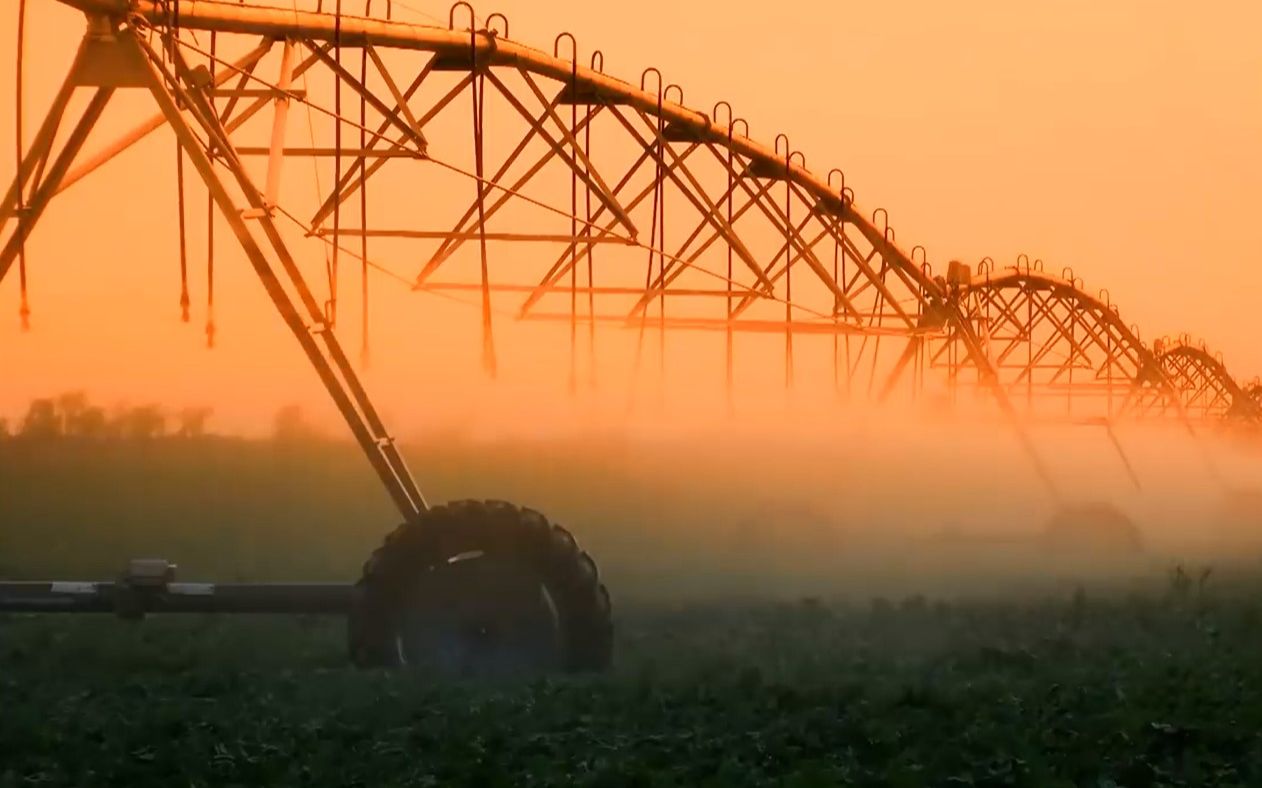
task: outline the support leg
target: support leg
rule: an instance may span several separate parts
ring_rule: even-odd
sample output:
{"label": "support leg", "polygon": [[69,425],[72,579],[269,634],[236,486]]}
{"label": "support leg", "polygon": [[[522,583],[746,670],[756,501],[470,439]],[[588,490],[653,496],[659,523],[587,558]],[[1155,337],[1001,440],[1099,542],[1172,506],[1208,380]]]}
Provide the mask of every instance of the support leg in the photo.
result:
{"label": "support leg", "polygon": [[[160,57],[132,30],[121,34],[123,42],[139,49],[149,89],[237,239],[273,303],[302,348],[401,514],[407,519],[415,519],[427,506],[393,441],[388,434],[315,299],[265,209],[263,196],[249,179],[215,115],[207,114],[203,96],[187,90],[168,70]],[[219,178],[204,145],[178,107],[183,106],[208,137],[207,145],[217,146],[225,166],[233,176],[298,295],[308,323],[278,277],[261,245],[255,238],[223,182]]]}

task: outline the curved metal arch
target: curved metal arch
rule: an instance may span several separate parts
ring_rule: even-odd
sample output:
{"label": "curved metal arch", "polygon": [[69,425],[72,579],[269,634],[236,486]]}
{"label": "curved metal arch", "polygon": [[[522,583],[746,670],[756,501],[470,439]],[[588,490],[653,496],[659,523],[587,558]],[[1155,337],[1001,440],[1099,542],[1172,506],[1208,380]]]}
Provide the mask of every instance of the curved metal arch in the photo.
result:
{"label": "curved metal arch", "polygon": [[[1155,345],[1158,361],[1165,375],[1176,382],[1184,407],[1209,419],[1233,418],[1248,421],[1262,421],[1262,408],[1256,396],[1240,385],[1231,375],[1220,357],[1213,355],[1204,347],[1177,340],[1171,343],[1160,341]],[[1262,395],[1262,387],[1256,387],[1258,393]]]}
{"label": "curved metal arch", "polygon": [[1245,387],[1245,392],[1260,410],[1262,410],[1262,381],[1255,380]]}
{"label": "curved metal arch", "polygon": [[1149,415],[1170,410],[1183,417],[1178,383],[1169,376],[1151,347],[1143,342],[1135,328],[1125,322],[1105,289],[1098,296],[1090,294],[1068,268],[1060,278],[1019,261],[1017,265],[994,271],[988,267],[960,288],[969,318],[979,324],[994,362],[1013,397],[1024,397],[1029,408],[1036,409],[1035,399],[1050,397],[1063,402],[1066,413],[1072,413],[1076,400],[1094,403],[1091,415],[1112,418],[1125,414]]}
{"label": "curved metal arch", "polygon": [[[344,47],[367,46],[421,51],[467,59],[471,46],[468,32],[391,20],[299,10],[238,4],[227,0],[189,0],[180,7],[181,28],[264,36],[272,40],[298,38],[331,44],[335,39]],[[742,135],[733,135],[705,114],[662,97],[659,108],[663,121],[687,129],[693,136],[719,144],[728,144],[758,167],[786,169],[786,177],[847,223],[852,225],[871,243],[886,247],[892,264],[924,290],[941,296],[936,283],[922,275],[918,266],[860,211],[829,187],[827,182],[797,163],[784,164],[784,158],[772,148]],[[565,82],[573,79],[590,94],[617,100],[649,114],[658,114],[659,100],[656,93],[557,56],[485,31],[474,31],[473,44],[478,62],[522,68],[534,74]],[[90,14],[137,18],[151,25],[163,26],[170,18],[162,0],[56,0]]]}
{"label": "curved metal arch", "polygon": [[[806,162],[734,132],[735,124],[682,105],[682,89],[675,100],[485,30],[457,30],[379,19],[240,4],[223,0],[188,0],[180,8],[180,28],[260,35],[266,48],[279,41],[306,47],[312,54],[302,63],[326,67],[342,82],[350,83],[384,118],[370,145],[387,144],[373,156],[431,157],[418,119],[408,110],[407,97],[392,81],[376,55],[372,56],[398,103],[393,108],[339,69],[327,53],[330,46],[420,51],[433,55],[428,69],[465,72],[468,80],[490,80],[552,146],[554,156],[564,161],[589,198],[593,193],[625,233],[592,224],[590,208],[583,232],[571,232],[568,266],[564,255],[531,292],[519,316],[587,255],[589,273],[593,239],[643,246],[661,262],[656,281],[650,279],[626,321],[643,323],[649,303],[661,304],[661,327],[786,332],[786,358],[791,355],[793,333],[859,334],[872,348],[872,382],[882,335],[906,343],[892,368],[882,373],[884,397],[913,359],[920,363],[929,347],[946,348],[952,365],[972,365],[983,385],[993,388],[1003,412],[1013,414],[1000,374],[986,351],[994,338],[975,313],[980,292],[973,283],[932,274],[898,246],[886,220],[880,227],[857,208],[843,181],[840,191],[805,168]],[[682,295],[674,282],[690,261],[647,244],[617,195],[591,166],[574,115],[567,127],[556,111],[558,103],[588,104],[583,129],[589,134],[595,109],[624,107],[629,118],[617,116],[657,165],[657,180],[670,179],[709,224],[754,276],[752,284],[727,283],[728,312],[723,320],[665,319],[665,297]],[[1014,288],[1030,294],[1049,294],[1071,309],[1070,336],[1086,315],[1102,332],[1110,356],[1114,342],[1133,367],[1129,378],[1134,387],[1169,388],[1169,382],[1135,331],[1121,322],[1111,304],[1083,293],[1079,280],[1047,277],[1038,261],[1011,275],[987,275],[988,293]],[[733,228],[718,220],[724,197],[708,194],[687,172],[683,160],[694,147],[726,150],[728,165],[742,168],[728,178],[729,193],[736,181],[771,224],[783,230],[782,250],[756,261]],[[155,0],[57,0],[95,15],[162,29],[171,20],[165,3]],[[827,305],[802,322],[793,317],[811,309],[799,302],[799,289],[779,297],[776,283],[796,264],[805,264],[828,295]],[[426,279],[464,237],[488,238],[480,206],[478,222],[427,236],[448,238],[417,278],[418,290],[431,286]],[[520,73],[545,111],[534,119],[494,76],[496,67]],[[360,181],[344,175],[311,223],[310,234],[323,234],[322,221],[363,181],[365,168],[360,152]],[[784,302],[784,322],[749,319],[745,308],[759,300]],[[768,189],[745,181],[785,183],[784,211],[766,196]],[[550,103],[533,79],[544,76],[564,88]],[[519,196],[496,175],[482,180],[513,197]],[[819,235],[810,240],[793,221],[815,222]],[[833,270],[827,268],[819,244],[835,246]],[[1072,348],[1065,368],[1071,377],[1082,353]],[[392,125],[405,133],[397,142],[382,135]],[[1117,361],[1103,364],[1111,385]],[[589,292],[599,291],[588,273]],[[665,219],[650,222],[654,232]],[[869,300],[857,306],[858,294]]]}
{"label": "curved metal arch", "polygon": [[1021,287],[1034,290],[1048,291],[1060,298],[1071,300],[1093,313],[1099,314],[1117,330],[1121,339],[1138,353],[1145,353],[1147,362],[1156,358],[1142,341],[1133,327],[1121,319],[1106,290],[1102,290],[1098,296],[1093,296],[1081,286],[1081,279],[1069,279],[1059,278],[1036,269],[1030,268],[1023,270],[1013,267],[1009,267],[972,278],[967,289],[971,292],[986,288]]}
{"label": "curved metal arch", "polygon": [[[164,111],[70,174],[58,172],[42,203],[168,121],[186,146],[201,146],[200,161],[219,156],[253,204],[248,217],[269,219],[278,206],[280,160],[293,153],[284,146],[284,114],[292,99],[310,103],[288,87],[298,74],[314,65],[330,72],[339,93],[347,85],[382,119],[347,171],[340,168],[343,147],[308,149],[308,156],[331,155],[338,170],[330,196],[308,224],[281,210],[307,234],[330,243],[334,259],[346,234],[337,220],[340,207],[388,157],[427,160],[476,180],[476,202],[453,230],[392,233],[394,237],[443,238],[443,244],[416,277],[416,290],[432,287],[427,278],[465,238],[478,241],[481,253],[481,282],[450,282],[451,287],[481,290],[484,369],[495,370],[486,220],[504,200],[486,206],[487,186],[518,198],[517,186],[497,183],[509,162],[494,176],[483,176],[482,97],[493,88],[531,125],[523,145],[537,132],[569,170],[571,185],[569,247],[529,293],[517,316],[522,319],[542,295],[562,292],[568,273],[570,313],[541,316],[569,320],[572,358],[577,334],[577,265],[587,260],[587,294],[635,291],[595,285],[591,255],[595,242],[620,242],[648,250],[647,280],[624,324],[644,326],[649,305],[656,304],[663,359],[667,327],[718,330],[733,331],[784,332],[786,385],[791,386],[794,334],[846,334],[847,379],[863,368],[869,391],[885,399],[932,338],[946,331],[970,359],[1049,488],[1056,489],[987,358],[975,330],[949,295],[946,281],[914,263],[886,227],[878,229],[858,210],[848,189],[838,192],[805,168],[803,158],[780,161],[774,150],[711,120],[707,115],[598,72],[483,30],[461,31],[395,21],[210,0],[188,0],[179,7],[179,27],[173,26],[170,5],[162,0],[57,0],[88,14],[91,39],[120,39],[124,55],[162,73],[143,77]],[[654,171],[652,209],[647,244],[615,192],[593,167],[574,111],[568,125],[555,112],[559,103],[589,104],[583,122],[588,130],[598,108],[607,108],[642,148]],[[464,71],[465,77],[438,103],[444,106],[468,87],[473,96],[474,172],[439,161],[421,129],[440,105],[418,118],[407,99],[430,71]],[[727,192],[737,185],[756,219],[764,218],[783,239],[781,250],[756,259],[733,229],[731,197],[712,195],[688,172],[683,160],[696,148],[707,149],[728,171]],[[211,55],[183,37],[197,30],[260,36],[257,56],[207,78],[203,68],[188,66],[184,50]],[[686,257],[665,250],[655,237],[666,237],[663,181],[668,179],[702,219],[685,246],[708,226],[717,231]],[[673,284],[717,238],[753,277],[753,284],[733,283],[730,261],[724,289],[679,288]],[[430,52],[431,59],[407,91],[400,90],[377,55],[378,48]],[[666,318],[666,296],[723,296],[728,307],[721,319]],[[268,104],[276,107],[270,145],[247,150],[231,139],[231,131]],[[392,95],[384,98],[342,68],[338,53],[349,46],[370,55]],[[593,195],[626,234],[593,223],[590,211],[580,233],[576,214],[580,180],[585,197]],[[496,66],[515,70],[544,111],[537,117],[498,79]],[[251,74],[259,59],[282,41],[281,78],[272,83]],[[267,189],[257,189],[243,164],[242,155],[268,156]],[[139,35],[144,30],[161,32],[171,63],[170,70]],[[8,268],[16,246],[34,224],[28,220],[0,254],[0,278]],[[227,79],[241,75],[222,114],[213,99]],[[745,313],[756,303],[774,303],[782,317],[756,319]],[[284,239],[264,220],[269,241],[290,266]],[[567,88],[549,100],[534,78],[546,77]],[[794,264],[809,269],[807,293],[791,284]],[[557,240],[557,235],[499,233],[499,240]],[[766,196],[774,183],[785,184],[784,201]],[[13,195],[0,208],[0,222],[13,214]],[[831,272],[818,250],[822,246],[834,253]],[[332,277],[326,315],[336,315]],[[851,334],[861,335],[856,359],[850,355]],[[836,380],[841,356],[834,340],[832,363]],[[365,433],[360,442],[372,456],[375,438]],[[243,110],[236,102],[251,92],[256,100]],[[232,197],[220,194],[221,210],[232,211]],[[84,116],[79,125],[89,130],[97,118]],[[336,119],[338,133],[347,119],[318,107]],[[191,118],[177,117],[181,105],[191,108]],[[295,67],[290,55],[310,53]],[[609,319],[591,310],[586,321]],[[23,165],[11,194],[21,189]],[[333,214],[331,235],[322,221]],[[264,88],[244,90],[252,79]],[[357,228],[364,240],[373,229]]]}
{"label": "curved metal arch", "polygon": [[[265,42],[298,42],[342,82],[353,82],[326,53],[331,46],[420,51],[432,54],[431,68],[486,76],[546,138],[547,117],[531,118],[526,108],[493,76],[496,66],[521,73],[541,105],[550,103],[531,78],[546,77],[567,88],[551,104],[574,102],[607,106],[659,165],[658,177],[670,180],[698,211],[717,231],[685,257],[659,252],[665,264],[623,320],[640,322],[649,305],[681,290],[677,282],[697,255],[717,239],[736,249],[736,257],[753,277],[749,284],[727,285],[738,299],[722,319],[663,318],[660,327],[786,333],[786,353],[791,355],[793,334],[862,334],[862,346],[850,369],[866,371],[870,392],[880,380],[882,398],[893,390],[909,360],[920,352],[926,335],[950,329],[981,372],[984,386],[996,380],[974,331],[948,300],[945,282],[917,264],[896,244],[891,230],[869,221],[847,190],[838,191],[806,169],[804,156],[783,159],[776,151],[697,111],[596,70],[482,30],[459,30],[371,18],[240,4],[223,0],[191,0],[180,7],[180,28],[262,36]],[[706,191],[687,171],[684,161],[692,147],[674,151],[676,141],[711,149],[717,159],[739,167],[735,187],[755,221],[764,218],[781,231],[788,251],[755,258],[736,229],[716,220],[723,197]],[[385,119],[369,147],[384,139],[390,154],[433,159],[415,112],[407,112],[407,93],[391,84],[399,113],[361,84],[352,85]],[[615,216],[629,243],[649,247],[617,196],[577,147],[574,130],[552,130],[552,150],[582,179],[584,189]],[[163,29],[170,18],[166,4],[156,0],[57,0],[89,13]],[[556,292],[565,274],[591,253],[591,237],[617,240],[615,228],[592,225],[571,242],[580,251],[558,261],[524,299],[518,317],[524,317],[547,292]],[[344,175],[311,221],[307,233],[328,238],[327,218],[386,160],[378,158],[355,178]],[[470,234],[484,238],[485,222],[479,209],[476,223],[462,219],[417,276],[418,289],[432,288],[429,277]],[[816,284],[804,294],[801,284],[790,291],[789,268],[805,265]],[[783,318],[759,318],[750,306],[771,301],[784,303]],[[784,203],[770,197],[768,182],[785,182],[788,196]],[[657,132],[632,129],[637,114],[646,122],[656,118]],[[391,125],[406,132],[397,142],[381,136]],[[830,271],[823,259],[830,254],[844,263]],[[1012,410],[999,389],[994,391],[1004,412]],[[486,184],[501,189],[498,175],[487,177]],[[682,287],[685,295],[704,294],[698,287]],[[492,284],[492,288],[521,290],[522,286]],[[443,237],[438,230],[410,234]],[[655,151],[652,133],[664,134]],[[589,135],[593,111],[584,120]],[[504,195],[518,196],[510,185]]]}

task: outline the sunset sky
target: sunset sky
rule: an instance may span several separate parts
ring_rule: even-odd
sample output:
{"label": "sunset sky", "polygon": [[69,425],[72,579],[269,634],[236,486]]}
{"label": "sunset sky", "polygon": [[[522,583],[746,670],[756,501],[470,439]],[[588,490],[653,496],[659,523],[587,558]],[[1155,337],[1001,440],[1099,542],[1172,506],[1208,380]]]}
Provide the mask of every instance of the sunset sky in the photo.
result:
{"label": "sunset sky", "polygon": [[[1203,5],[1150,0],[1014,2],[1007,0],[752,3],[726,6],[645,0],[630,7],[602,3],[510,0],[493,9],[510,17],[512,38],[547,50],[562,29],[575,34],[584,61],[596,46],[605,52],[606,71],[633,82],[647,65],[684,87],[688,105],[705,110],[725,98],[749,121],[753,137],[768,143],[783,131],[817,173],[841,166],[862,207],[887,207],[902,246],[924,245],[938,268],[952,258],[973,262],[987,255],[1007,265],[1021,252],[1046,260],[1048,271],[1070,266],[1092,292],[1105,287],[1146,339],[1185,331],[1223,352],[1229,368],[1243,380],[1262,372],[1258,304],[1262,291],[1262,222],[1257,221],[1262,156],[1262,4],[1241,0]],[[285,402],[323,403],[323,394],[236,254],[225,251],[218,311],[219,347],[207,352],[202,341],[204,282],[200,246],[193,257],[193,323],[178,322],[172,138],[165,131],[57,200],[29,243],[33,332],[19,332],[16,267],[0,287],[0,415],[17,416],[30,397],[85,387],[101,401],[213,405],[223,429],[258,431]],[[383,336],[367,378],[388,411],[409,426],[446,417],[462,419],[503,402],[502,395],[470,395],[465,382],[476,380],[476,341],[439,353],[477,327],[476,311],[432,311],[408,338],[390,333],[421,295],[384,295],[374,321]],[[80,37],[82,16],[52,0],[29,0],[26,133],[28,140]],[[5,56],[0,67],[0,176],[13,176],[13,61]],[[153,112],[142,96],[130,98],[96,142]],[[0,50],[10,53],[15,34],[13,3],[0,14]],[[409,0],[408,4],[446,21],[445,5]],[[197,190],[189,198],[201,222],[206,196]],[[434,324],[459,319],[465,327],[456,335]]]}

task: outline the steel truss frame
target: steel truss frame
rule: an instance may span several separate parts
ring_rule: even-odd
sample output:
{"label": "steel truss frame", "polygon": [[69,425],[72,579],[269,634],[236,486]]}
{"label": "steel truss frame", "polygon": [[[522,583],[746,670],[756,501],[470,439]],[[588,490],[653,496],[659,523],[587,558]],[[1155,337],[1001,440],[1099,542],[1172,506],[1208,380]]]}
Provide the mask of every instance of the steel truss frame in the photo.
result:
{"label": "steel truss frame", "polygon": [[1255,423],[1262,422],[1262,386],[1255,384],[1247,388],[1238,383],[1229,373],[1220,354],[1211,354],[1203,344],[1195,345],[1185,336],[1174,340],[1162,339],[1154,344],[1157,361],[1165,375],[1173,381],[1184,410],[1202,420],[1216,422],[1231,420]]}
{"label": "steel truss frame", "polygon": [[[1066,417],[1104,423],[1136,486],[1138,481],[1110,426],[1121,417],[1262,423],[1262,383],[1239,385],[1218,357],[1185,341],[1145,344],[1105,294],[1090,296],[1069,270],[1055,278],[1027,260],[1003,271],[984,260],[976,276],[956,262],[936,277],[920,246],[907,253],[898,245],[884,209],[861,213],[839,169],[817,178],[783,134],[769,147],[750,139],[748,125],[723,101],[706,114],[685,106],[682,90],[648,68],[637,87],[604,74],[599,51],[582,67],[573,38],[562,33],[550,55],[507,40],[507,19],[493,14],[503,29],[456,28],[454,10],[449,28],[212,0],[57,0],[88,15],[88,31],[0,206],[0,282],[5,278],[52,199],[161,127],[169,126],[270,298],[331,396],[403,518],[418,518],[428,506],[336,335],[336,276],[326,302],[316,298],[277,224],[283,218],[339,253],[376,267],[368,248],[382,238],[423,245],[411,287],[417,291],[480,294],[484,366],[494,375],[493,300],[513,299],[516,319],[569,323],[572,388],[578,377],[579,325],[587,327],[589,366],[594,370],[597,324],[657,330],[661,359],[669,330],[722,332],[728,396],[733,388],[737,334],[782,334],[784,385],[795,385],[795,347],[809,337],[830,337],[833,387],[847,398],[857,386],[881,401],[904,391],[919,397],[936,371],[953,399],[964,381],[990,394],[1054,497],[1060,497],[1020,418]],[[348,585],[221,585],[174,583],[174,566],[140,560],[116,583],[0,583],[0,609],[141,614],[147,611],[348,612],[357,591]],[[375,225],[366,206],[370,184],[418,162],[470,179],[470,202],[448,224]],[[309,220],[301,221],[279,201],[287,157],[333,163],[332,187]],[[147,89],[160,111],[88,157],[80,154],[116,90]],[[451,147],[430,139],[427,129],[469,99],[473,168],[453,164]],[[334,144],[289,145],[285,122],[295,101],[337,123]],[[553,249],[533,277],[505,279],[489,263],[489,244]],[[487,96],[505,108],[517,140],[498,163],[487,163]],[[310,73],[333,80],[336,106],[326,109],[296,86]],[[558,207],[530,195],[533,184],[558,177],[569,182],[569,205]],[[198,31],[252,42],[229,61],[197,41]],[[503,219],[525,204],[569,226],[511,225]],[[615,254],[638,256],[632,281],[619,278],[608,261]],[[426,58],[415,71],[398,67],[395,56],[410,51]],[[476,278],[453,273],[463,253],[479,263]],[[358,200],[360,226],[344,226],[341,214]],[[255,156],[266,160],[266,177],[256,180],[246,162]],[[80,88],[91,92],[85,106],[71,113],[72,98]],[[604,152],[619,146],[631,154],[619,161]],[[359,115],[341,111],[344,91]]]}
{"label": "steel truss frame", "polygon": [[[959,293],[967,314],[985,340],[988,355],[1010,395],[1032,416],[1114,420],[1125,419],[1176,419],[1186,424],[1232,421],[1248,423],[1262,422],[1262,410],[1229,374],[1221,356],[1211,356],[1204,347],[1193,347],[1186,341],[1157,340],[1151,347],[1141,340],[1138,327],[1126,323],[1106,290],[1091,296],[1068,268],[1059,277],[1045,273],[1040,265],[1022,263],[996,272],[987,262]],[[943,367],[953,381],[972,365],[951,352],[949,336],[934,353],[930,364]]]}
{"label": "steel truss frame", "polygon": [[[1066,414],[1110,420],[1126,416],[1259,419],[1258,398],[1242,393],[1218,360],[1150,350],[1106,298],[1088,296],[1074,276],[1050,277],[1028,265],[1000,271],[984,263],[976,277],[936,277],[924,256],[900,248],[884,211],[860,212],[840,170],[818,178],[783,134],[769,147],[756,142],[724,101],[705,114],[684,105],[683,91],[649,68],[636,86],[603,74],[603,55],[582,66],[571,36],[568,58],[562,56],[563,33],[550,55],[506,39],[507,30],[476,29],[437,28],[381,19],[202,0],[173,7],[157,0],[58,0],[86,12],[90,29],[0,208],[0,233],[17,218],[0,253],[1,280],[51,199],[162,126],[168,125],[403,516],[413,517],[427,506],[334,332],[337,293],[321,304],[304,278],[277,225],[282,217],[368,267],[377,238],[417,243],[421,260],[411,285],[418,291],[480,294],[484,365],[495,372],[492,300],[514,298],[517,319],[569,323],[572,387],[578,378],[580,324],[588,330],[589,365],[594,368],[597,325],[656,329],[662,358],[669,330],[722,332],[727,385],[733,385],[738,333],[782,334],[784,384],[795,385],[794,348],[808,336],[831,337],[833,386],[849,395],[857,385],[878,399],[921,391],[939,369],[952,396],[966,379],[992,395],[1047,483],[1055,490],[1018,418],[1018,402],[1033,417],[1063,399]],[[369,185],[399,168],[420,164],[453,172],[473,182],[468,204],[449,225],[416,216],[404,227],[368,222]],[[159,113],[76,165],[85,141],[115,89],[147,88]],[[302,222],[280,204],[285,159],[295,157],[333,163],[332,187],[310,219]],[[428,138],[426,128],[470,99],[473,169],[453,164],[454,152]],[[285,120],[294,101],[335,120],[335,144],[289,145]],[[553,249],[533,278],[506,278],[490,264],[489,244]],[[486,98],[508,111],[493,121],[501,132],[516,123],[516,141],[499,163],[488,163]],[[258,40],[233,61],[218,58],[195,38],[198,31]],[[334,82],[338,104],[330,111],[294,85],[316,73]],[[558,207],[531,196],[530,187],[548,178],[569,180],[569,206]],[[514,226],[504,218],[525,204],[569,226]],[[614,254],[640,256],[636,283],[596,261]],[[64,117],[77,86],[95,91],[76,121]],[[420,53],[425,61],[407,76],[391,59],[398,53]],[[479,263],[475,278],[454,273],[462,253]],[[266,158],[266,177],[257,183],[245,162],[252,157]],[[359,200],[360,226],[346,226],[341,214]],[[341,108],[343,91],[359,106],[358,119]],[[619,162],[602,155],[615,146],[633,153]],[[61,127],[71,129],[55,156],[54,143]]]}

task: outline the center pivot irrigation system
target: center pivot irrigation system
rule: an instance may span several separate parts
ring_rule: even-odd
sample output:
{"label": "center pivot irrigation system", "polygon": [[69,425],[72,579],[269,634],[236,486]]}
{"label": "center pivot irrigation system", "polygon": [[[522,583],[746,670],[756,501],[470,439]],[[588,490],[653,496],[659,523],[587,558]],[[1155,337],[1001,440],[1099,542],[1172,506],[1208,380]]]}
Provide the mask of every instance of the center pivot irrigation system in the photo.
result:
{"label": "center pivot irrigation system", "polygon": [[[351,259],[362,271],[362,352],[367,354],[369,274],[400,281],[420,293],[477,297],[483,368],[497,374],[495,318],[511,300],[513,320],[568,324],[571,385],[598,366],[598,325],[628,330],[637,337],[637,372],[651,331],[663,369],[667,334],[685,330],[719,335],[729,397],[741,374],[737,337],[783,339],[784,384],[797,385],[795,358],[811,348],[826,355],[838,398],[953,400],[962,384],[985,393],[1010,425],[1053,498],[1060,494],[1022,423],[1052,417],[1110,425],[1120,418],[1172,419],[1186,426],[1262,421],[1262,385],[1238,385],[1219,358],[1186,341],[1144,343],[1104,292],[1090,296],[1069,270],[1055,277],[1024,257],[1011,266],[951,264],[936,276],[920,246],[904,253],[883,209],[862,214],[839,169],[817,178],[782,134],[770,148],[751,140],[749,126],[722,101],[707,114],[685,106],[683,90],[648,68],[636,86],[605,75],[600,51],[582,66],[573,36],[559,35],[550,54],[512,42],[502,14],[479,20],[465,2],[453,7],[446,26],[396,21],[394,5],[324,0],[304,10],[221,0],[56,0],[85,13],[88,27],[70,69],[28,147],[22,136],[22,25],[19,21],[16,176],[0,207],[0,281],[18,263],[22,321],[28,321],[26,240],[54,197],[160,128],[176,135],[183,317],[189,316],[184,166],[190,164],[207,192],[207,341],[214,344],[213,275],[216,222],[225,224],[340,411],[403,518],[352,585],[182,583],[165,560],[136,560],[117,582],[0,582],[0,611],[77,612],[315,612],[348,614],[350,652],[357,665],[439,664],[462,669],[602,669],[612,657],[610,600],[593,561],[566,531],[532,510],[497,501],[428,505],[337,336],[338,263]],[[157,114],[88,157],[80,154],[116,90],[148,91]],[[316,172],[317,208],[309,218],[279,196],[285,162],[305,158]],[[294,236],[318,245],[328,279],[327,297],[317,297],[294,250]],[[388,201],[370,200],[370,187],[401,173]],[[407,276],[382,260],[406,256],[420,266]],[[296,144],[298,111],[306,114],[306,144]],[[487,150],[504,153],[492,168]]]}

